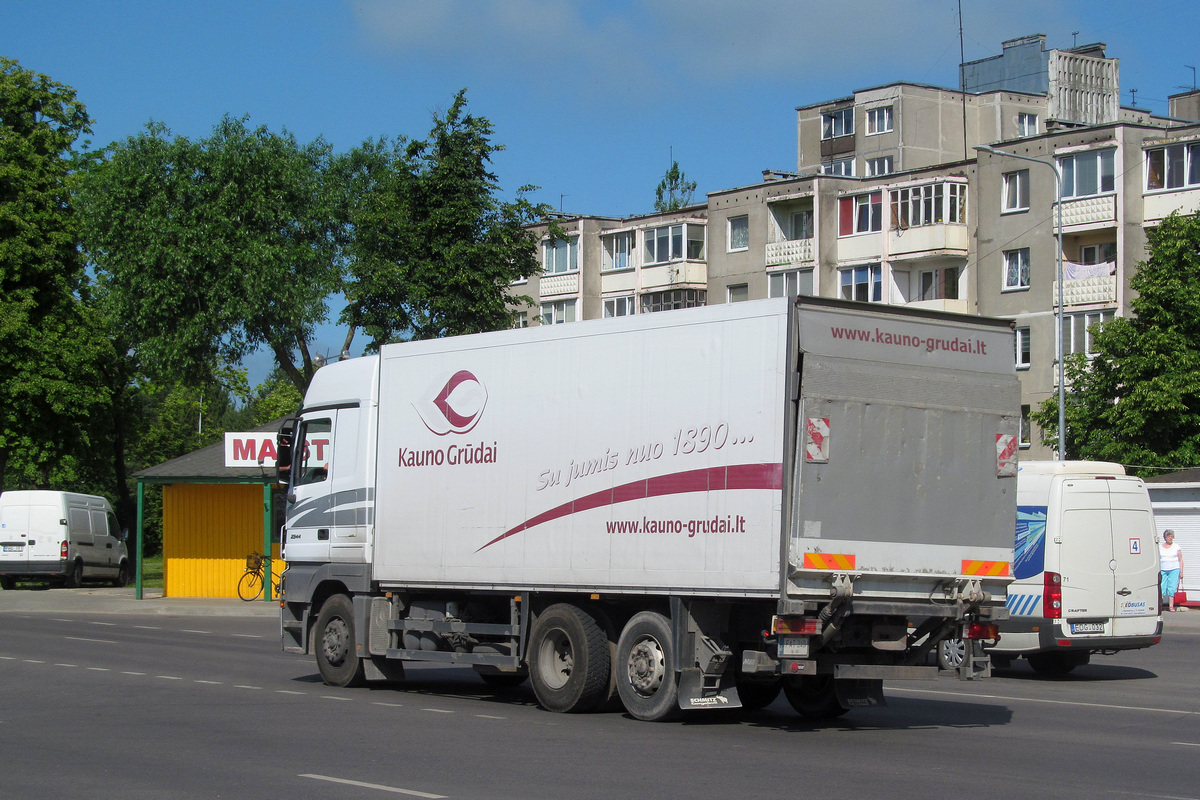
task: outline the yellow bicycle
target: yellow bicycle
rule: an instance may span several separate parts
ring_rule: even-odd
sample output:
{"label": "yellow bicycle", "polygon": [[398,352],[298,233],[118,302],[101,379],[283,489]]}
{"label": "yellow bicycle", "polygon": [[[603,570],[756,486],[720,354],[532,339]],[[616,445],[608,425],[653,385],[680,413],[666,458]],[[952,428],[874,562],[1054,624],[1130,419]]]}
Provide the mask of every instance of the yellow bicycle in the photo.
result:
{"label": "yellow bicycle", "polygon": [[[261,596],[264,588],[264,560],[263,555],[257,552],[253,552],[246,557],[246,568],[238,583],[238,596],[245,601],[254,600]],[[274,591],[274,597],[279,597],[281,583],[271,575],[271,584]]]}

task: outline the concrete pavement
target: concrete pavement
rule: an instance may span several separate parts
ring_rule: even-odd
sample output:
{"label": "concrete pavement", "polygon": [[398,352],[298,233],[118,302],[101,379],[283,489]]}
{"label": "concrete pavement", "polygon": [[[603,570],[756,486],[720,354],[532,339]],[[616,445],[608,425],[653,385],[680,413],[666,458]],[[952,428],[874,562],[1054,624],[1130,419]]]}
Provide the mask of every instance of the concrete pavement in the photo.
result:
{"label": "concrete pavement", "polygon": [[243,601],[236,598],[188,598],[162,597],[162,589],[143,589],[143,600],[136,599],[134,586],[118,588],[85,585],[80,589],[50,588],[22,585],[15,589],[0,592],[0,612],[77,612],[134,615],[177,615],[278,617],[279,611],[278,600]]}

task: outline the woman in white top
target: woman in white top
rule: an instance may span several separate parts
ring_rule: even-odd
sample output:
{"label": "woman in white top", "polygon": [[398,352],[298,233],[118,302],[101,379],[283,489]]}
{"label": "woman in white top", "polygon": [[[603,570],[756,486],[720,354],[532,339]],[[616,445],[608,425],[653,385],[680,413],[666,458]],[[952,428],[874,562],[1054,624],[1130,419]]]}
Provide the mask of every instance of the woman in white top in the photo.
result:
{"label": "woman in white top", "polygon": [[1179,545],[1174,542],[1175,531],[1168,529],[1163,532],[1163,541],[1160,546],[1161,593],[1164,603],[1168,605],[1167,611],[1175,612],[1175,595],[1178,589],[1183,567],[1183,558]]}

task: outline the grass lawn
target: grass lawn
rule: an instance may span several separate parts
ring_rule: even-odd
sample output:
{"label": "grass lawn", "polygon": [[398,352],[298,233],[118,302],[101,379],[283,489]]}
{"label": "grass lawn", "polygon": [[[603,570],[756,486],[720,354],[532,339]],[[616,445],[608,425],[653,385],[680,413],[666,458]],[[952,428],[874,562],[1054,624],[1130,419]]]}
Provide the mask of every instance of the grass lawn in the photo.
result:
{"label": "grass lawn", "polygon": [[163,588],[163,557],[160,555],[143,557],[142,567],[143,571],[143,588]]}

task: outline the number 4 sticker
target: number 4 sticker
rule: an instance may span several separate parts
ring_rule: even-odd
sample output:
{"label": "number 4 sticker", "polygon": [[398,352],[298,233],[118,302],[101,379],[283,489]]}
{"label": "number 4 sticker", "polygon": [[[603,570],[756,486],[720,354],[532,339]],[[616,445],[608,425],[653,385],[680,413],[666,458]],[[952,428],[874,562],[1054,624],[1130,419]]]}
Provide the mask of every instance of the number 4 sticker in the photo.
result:
{"label": "number 4 sticker", "polygon": [[1137,555],[1141,553],[1140,538],[1131,538],[1129,541],[1129,552],[1133,555]]}

